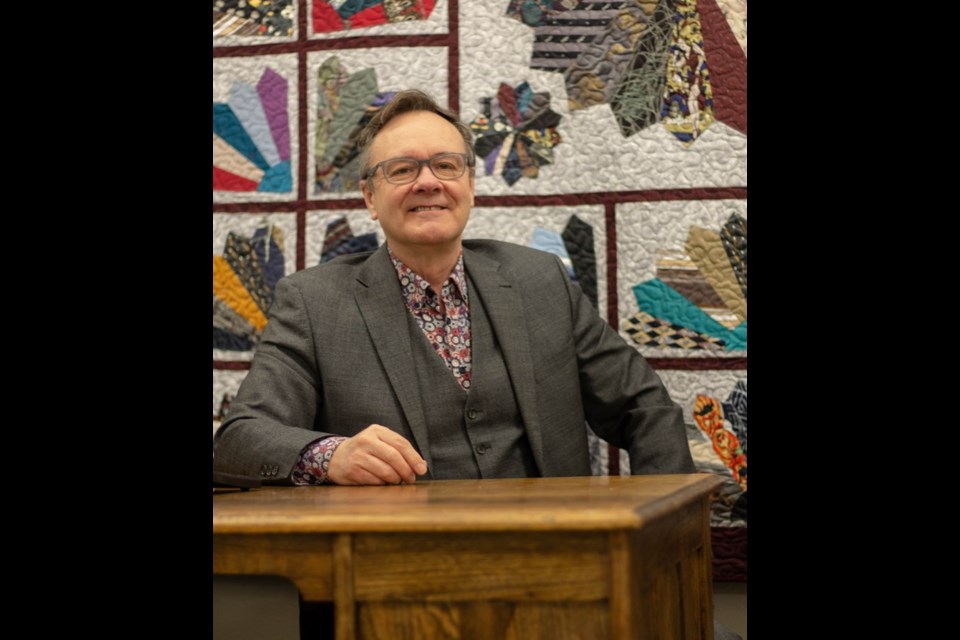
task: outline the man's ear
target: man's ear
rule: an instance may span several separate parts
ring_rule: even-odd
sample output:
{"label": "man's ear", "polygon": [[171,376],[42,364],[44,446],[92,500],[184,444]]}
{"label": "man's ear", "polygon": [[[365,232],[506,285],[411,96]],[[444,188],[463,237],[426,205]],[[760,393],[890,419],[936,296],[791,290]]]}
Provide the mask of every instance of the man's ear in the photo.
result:
{"label": "man's ear", "polygon": [[368,181],[364,179],[360,181],[360,188],[364,198],[365,204],[373,220],[378,220],[378,216],[373,199],[373,193],[371,189],[368,189]]}

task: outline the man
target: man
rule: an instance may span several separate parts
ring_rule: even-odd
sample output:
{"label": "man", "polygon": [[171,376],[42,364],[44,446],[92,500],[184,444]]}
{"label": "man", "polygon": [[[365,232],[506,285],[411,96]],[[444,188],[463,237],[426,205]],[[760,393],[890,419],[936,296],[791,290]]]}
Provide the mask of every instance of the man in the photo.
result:
{"label": "man", "polygon": [[377,113],[360,136],[361,188],[367,208],[383,230],[387,243],[372,253],[349,255],[281,279],[265,332],[250,369],[214,442],[215,470],[259,477],[266,483],[323,484],[394,484],[429,479],[590,475],[585,420],[601,438],[628,450],[633,474],[695,472],[680,411],[646,361],[600,318],[555,255],[496,241],[461,241],[474,199],[475,162],[469,128],[423,93],[405,90]]}

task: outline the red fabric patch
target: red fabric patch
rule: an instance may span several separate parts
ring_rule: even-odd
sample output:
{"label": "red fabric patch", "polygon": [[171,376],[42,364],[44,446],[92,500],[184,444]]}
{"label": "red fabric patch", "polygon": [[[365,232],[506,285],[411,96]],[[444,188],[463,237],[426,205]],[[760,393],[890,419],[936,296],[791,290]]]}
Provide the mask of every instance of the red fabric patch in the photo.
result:
{"label": "red fabric patch", "polygon": [[318,0],[313,3],[312,8],[313,28],[315,33],[320,33],[344,30],[344,26],[342,21],[335,9],[325,2],[321,2]]}
{"label": "red fabric patch", "polygon": [[505,83],[501,83],[497,96],[501,109],[510,122],[515,127],[519,126],[520,116],[517,109],[515,90]]}
{"label": "red fabric patch", "polygon": [[698,4],[705,52],[712,88],[714,113],[717,120],[745,134],[747,133],[746,94],[746,57],[731,28],[722,13],[715,0],[706,0]]}
{"label": "red fabric patch", "polygon": [[213,187],[216,190],[231,191],[257,191],[258,183],[219,168],[215,166],[213,168]]}
{"label": "red fabric patch", "polygon": [[432,12],[436,3],[436,0],[423,0],[420,4],[420,14],[426,19]]}
{"label": "red fabric patch", "polygon": [[373,26],[387,23],[388,19],[386,15],[385,10],[382,3],[354,14],[350,19],[351,27],[354,28]]}

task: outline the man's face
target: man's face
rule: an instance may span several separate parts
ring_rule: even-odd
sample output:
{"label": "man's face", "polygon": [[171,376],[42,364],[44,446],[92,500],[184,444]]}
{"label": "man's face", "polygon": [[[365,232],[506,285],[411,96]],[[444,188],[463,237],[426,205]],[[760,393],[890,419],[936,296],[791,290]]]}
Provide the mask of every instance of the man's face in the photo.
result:
{"label": "man's face", "polygon": [[[468,167],[463,176],[454,180],[439,180],[425,164],[414,182],[401,185],[391,184],[384,179],[382,169],[378,169],[375,175],[360,184],[366,205],[374,220],[378,220],[392,249],[414,251],[427,248],[457,247],[474,201],[474,180]],[[370,167],[390,158],[407,157],[423,160],[444,152],[465,153],[466,145],[456,128],[443,118],[431,112],[417,111],[402,114],[391,120],[376,136],[371,144]]]}

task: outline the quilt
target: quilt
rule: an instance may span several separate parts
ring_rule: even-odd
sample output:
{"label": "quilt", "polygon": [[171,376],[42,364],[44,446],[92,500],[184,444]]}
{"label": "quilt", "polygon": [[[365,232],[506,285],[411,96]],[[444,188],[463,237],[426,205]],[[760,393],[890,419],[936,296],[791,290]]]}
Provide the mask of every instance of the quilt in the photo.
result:
{"label": "quilt", "polygon": [[[715,580],[747,580],[747,235],[746,0],[213,0],[213,417],[222,417],[248,369],[267,318],[276,282],[283,276],[344,254],[376,248],[385,238],[365,210],[358,186],[357,134],[370,117],[397,91],[417,87],[460,115],[474,132],[477,157],[476,203],[464,237],[495,238],[527,245],[558,255],[604,319],[652,364],[684,412],[690,449],[699,470],[719,475],[726,481],[711,509]],[[629,474],[629,457],[588,432],[594,474]]]}

